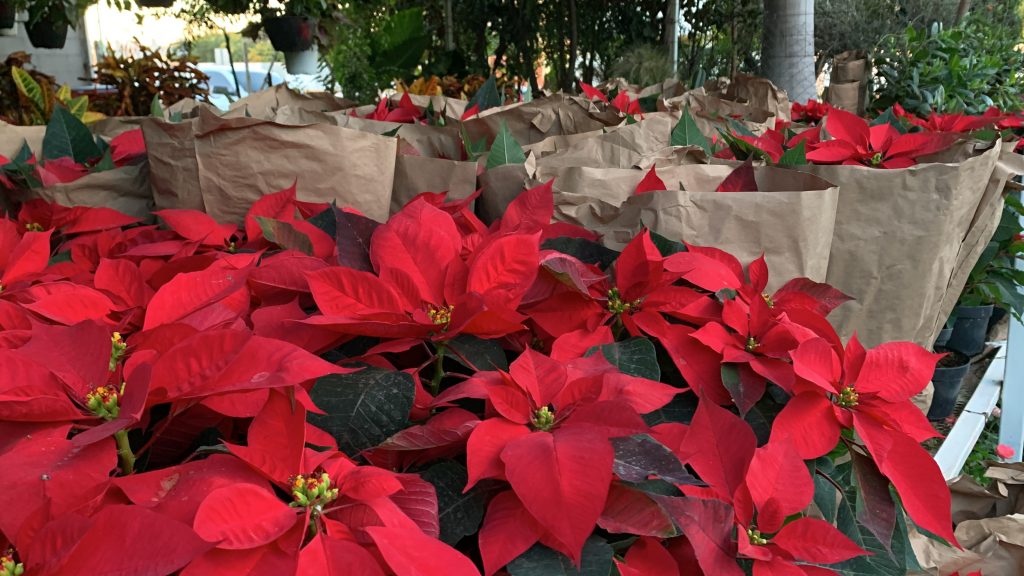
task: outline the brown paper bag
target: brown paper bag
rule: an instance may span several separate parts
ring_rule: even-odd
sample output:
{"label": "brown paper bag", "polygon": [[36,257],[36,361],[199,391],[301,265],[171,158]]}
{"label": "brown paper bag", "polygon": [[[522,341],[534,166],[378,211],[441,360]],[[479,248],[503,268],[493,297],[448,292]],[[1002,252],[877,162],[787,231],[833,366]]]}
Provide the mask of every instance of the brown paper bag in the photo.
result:
{"label": "brown paper bag", "polygon": [[484,223],[489,225],[503,216],[508,206],[526,187],[527,182],[536,169],[536,160],[533,155],[529,155],[525,164],[511,164],[499,166],[493,169],[484,171],[479,174],[479,185],[482,192],[476,203],[476,213]]}
{"label": "brown paper bag", "polygon": [[833,82],[829,85],[827,101],[833,106],[850,112],[859,115],[863,114],[865,107],[865,93],[864,84],[860,82],[853,82],[841,83]]}
{"label": "brown paper bag", "polygon": [[723,98],[739,102],[743,102],[755,109],[765,111],[779,119],[787,121],[791,118],[791,104],[786,92],[776,86],[768,79],[738,73],[728,84]]}
{"label": "brown paper bag", "polygon": [[850,50],[835,55],[833,59],[833,65],[830,78],[833,83],[862,82],[867,80],[868,69],[866,52],[858,50]]}
{"label": "brown paper bag", "polygon": [[[468,102],[464,100],[435,95],[425,95],[409,94],[410,100],[418,107],[425,110],[431,105],[436,112],[443,112],[448,119],[459,121],[468,107]],[[394,104],[398,104],[404,94],[397,93],[390,96],[390,101]]]}
{"label": "brown paper bag", "polygon": [[229,112],[247,112],[252,118],[265,119],[273,119],[278,109],[284,106],[289,106],[293,108],[319,112],[340,110],[355,107],[356,103],[346,99],[338,98],[328,93],[305,94],[294,91],[284,84],[279,84],[268,89],[253,93],[232,103],[229,107]]}
{"label": "brown paper bag", "polygon": [[521,145],[537,143],[550,136],[585,133],[621,123],[623,119],[618,113],[607,109],[602,110],[594,103],[580,97],[556,94],[550,97],[484,111],[480,116],[469,119],[464,122],[464,127],[469,138],[474,141],[485,138],[489,146],[500,129],[502,122],[506,123],[514,139]]}
{"label": "brown paper bag", "polygon": [[39,151],[41,149],[46,127],[44,126],[18,126],[5,123],[0,120],[0,155],[9,158],[16,157],[26,142],[32,151]]}
{"label": "brown paper bag", "polygon": [[220,222],[241,222],[250,205],[262,195],[286,188],[297,182],[298,198],[305,201],[337,201],[339,205],[353,207],[375,220],[384,221],[389,214],[398,140],[325,124],[288,126],[254,118],[222,118],[200,109],[199,117],[176,124],[148,118],[142,125],[149,154],[155,201],[158,208],[188,208],[204,210]]}
{"label": "brown paper bag", "polygon": [[418,124],[377,121],[349,115],[347,111],[319,112],[293,108],[289,106],[282,106],[271,120],[288,125],[305,125],[319,123],[331,124],[374,134],[390,134],[397,129],[395,134],[413,146],[421,156],[436,158],[460,159],[463,153],[462,144],[458,129],[454,126],[430,126]]}
{"label": "brown paper bag", "polygon": [[760,192],[713,192],[733,168],[729,166],[689,165],[659,167],[658,175],[671,190],[634,194],[635,188],[645,174],[640,170],[565,167],[555,175],[555,219],[584,226],[603,234],[603,242],[611,248],[620,249],[645,227],[674,240],[715,247],[728,251],[744,262],[750,262],[764,253],[771,273],[770,289],[775,289],[794,277],[806,277],[822,282],[826,274],[839,192],[836,187],[820,178],[775,168],[754,168]]}
{"label": "brown paper bag", "polygon": [[144,163],[140,165],[127,166],[101,172],[91,173],[73,182],[46,187],[33,189],[30,196],[70,207],[74,206],[107,207],[146,221],[151,220],[154,206],[148,175],[148,165]]}
{"label": "brown paper bag", "polygon": [[447,192],[450,200],[466,198],[475,192],[477,176],[477,162],[461,162],[444,159],[405,155],[399,155],[396,162],[393,193],[390,207],[392,215],[398,211],[417,195],[424,192]]}
{"label": "brown paper bag", "polygon": [[816,174],[840,187],[839,203],[826,282],[856,299],[842,305],[831,314],[830,320],[845,339],[855,333],[868,348],[892,340],[909,340],[928,347],[937,333],[936,320],[955,269],[957,256],[969,231],[999,154],[998,147],[959,163],[929,163],[898,170],[884,170],[855,166],[809,165],[799,169]]}

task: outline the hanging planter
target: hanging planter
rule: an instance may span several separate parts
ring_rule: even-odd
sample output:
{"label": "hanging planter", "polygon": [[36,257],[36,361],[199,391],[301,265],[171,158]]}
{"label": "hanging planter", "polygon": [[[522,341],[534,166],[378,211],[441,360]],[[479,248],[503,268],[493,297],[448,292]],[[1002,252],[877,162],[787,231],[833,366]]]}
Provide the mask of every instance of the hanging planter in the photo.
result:
{"label": "hanging planter", "polygon": [[971,365],[969,357],[961,353],[949,350],[937,349],[935,351],[948,352],[947,356],[943,357],[936,366],[932,380],[934,391],[933,398],[927,415],[930,420],[942,420],[951,416],[954,410],[962,383]]}
{"label": "hanging planter", "polygon": [[274,49],[284,53],[287,71],[292,74],[311,74],[317,71],[318,54],[315,45],[315,36],[317,29],[317,20],[301,16],[285,15],[264,18],[263,25],[266,32]]}
{"label": "hanging planter", "polygon": [[29,21],[25,23],[26,32],[33,47],[43,49],[60,49],[65,46],[69,25],[65,16],[59,12],[48,12],[40,18],[34,20],[30,17]]}
{"label": "hanging planter", "polygon": [[0,29],[13,29],[16,24],[16,16],[17,10],[13,1],[9,0],[0,0]]}
{"label": "hanging planter", "polygon": [[135,0],[139,7],[148,8],[169,8],[174,4],[174,0]]}

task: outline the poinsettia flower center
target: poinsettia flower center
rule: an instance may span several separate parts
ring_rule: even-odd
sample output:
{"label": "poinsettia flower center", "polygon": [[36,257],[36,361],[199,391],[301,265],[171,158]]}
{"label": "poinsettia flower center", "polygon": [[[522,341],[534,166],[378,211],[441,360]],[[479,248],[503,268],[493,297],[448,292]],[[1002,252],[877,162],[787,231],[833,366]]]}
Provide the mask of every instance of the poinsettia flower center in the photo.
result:
{"label": "poinsettia flower center", "polygon": [[23,563],[14,561],[14,550],[10,547],[0,558],[0,576],[21,576],[24,572],[24,567]]}
{"label": "poinsettia flower center", "polygon": [[44,229],[41,224],[34,222],[25,225],[25,230],[31,232],[42,232]]}
{"label": "poinsettia flower center", "polygon": [[312,474],[295,476],[291,481],[293,502],[289,506],[311,508],[314,516],[319,515],[325,505],[338,498],[339,490],[331,487],[331,480],[328,473],[324,472],[319,475]]}
{"label": "poinsettia flower center", "polygon": [[869,161],[872,166],[877,166],[881,164],[883,160],[883,156],[881,152],[877,152],[871,157]]}
{"label": "poinsettia flower center", "polygon": [[764,537],[760,531],[753,527],[747,529],[747,534],[751,545],[760,546],[766,545],[770,542],[768,538]]}
{"label": "poinsettia flower center", "polygon": [[838,405],[845,408],[851,408],[858,405],[859,396],[852,386],[845,386],[840,392],[837,402]]}
{"label": "poinsettia flower center", "polygon": [[555,412],[547,406],[545,406],[535,411],[531,418],[531,423],[536,430],[547,432],[554,426],[555,420]]}
{"label": "poinsettia flower center", "polygon": [[123,356],[126,350],[127,346],[123,340],[119,332],[113,332],[111,339],[112,348],[111,351],[111,355],[109,365],[109,371],[115,371],[117,364]]}
{"label": "poinsettia flower center", "polygon": [[754,337],[750,336],[747,340],[745,348],[747,352],[753,352],[761,345],[759,341]]}
{"label": "poinsettia flower center", "polygon": [[770,295],[766,293],[762,293],[761,297],[769,308],[774,308],[775,303],[771,295]]}
{"label": "poinsettia flower center", "polygon": [[613,288],[608,291],[608,302],[607,306],[610,313],[618,315],[621,314],[631,314],[639,311],[643,299],[638,299],[631,301],[626,301],[622,299],[618,288]]}
{"label": "poinsettia flower center", "polygon": [[98,387],[86,394],[86,407],[96,416],[105,420],[113,420],[117,418],[119,414],[119,396],[124,392],[124,385],[123,383],[120,391],[114,385],[107,385]]}
{"label": "poinsettia flower center", "polygon": [[452,313],[455,306],[448,305],[450,306],[430,307],[427,313],[433,324],[446,328],[451,321]]}

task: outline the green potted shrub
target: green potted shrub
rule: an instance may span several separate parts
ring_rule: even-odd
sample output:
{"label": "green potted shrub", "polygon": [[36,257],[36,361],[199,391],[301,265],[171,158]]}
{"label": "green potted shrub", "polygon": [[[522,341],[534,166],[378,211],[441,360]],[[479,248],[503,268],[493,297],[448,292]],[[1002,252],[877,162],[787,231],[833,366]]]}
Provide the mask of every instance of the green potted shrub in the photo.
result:
{"label": "green potted shrub", "polygon": [[35,48],[54,49],[64,48],[69,27],[75,29],[85,9],[94,2],[87,0],[28,0],[25,7],[28,13],[28,20],[25,24],[26,31],[31,43]]}
{"label": "green potted shrub", "polygon": [[1008,196],[1006,201],[1001,221],[992,239],[974,267],[953,313],[954,328],[946,347],[972,356],[983,351],[988,330],[989,320],[995,306],[1005,309],[1019,320],[1024,312],[1024,297],[1018,289],[1024,285],[1024,271],[1016,268],[1016,261],[1024,251],[1023,229],[1020,222],[1024,207],[1016,197]]}

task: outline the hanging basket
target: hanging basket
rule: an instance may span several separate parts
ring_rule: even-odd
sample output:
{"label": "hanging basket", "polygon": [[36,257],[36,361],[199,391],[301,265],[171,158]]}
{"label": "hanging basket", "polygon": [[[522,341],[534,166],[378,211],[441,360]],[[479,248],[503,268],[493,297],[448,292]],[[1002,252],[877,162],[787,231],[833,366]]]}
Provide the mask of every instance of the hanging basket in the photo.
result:
{"label": "hanging basket", "polygon": [[145,8],[169,8],[174,4],[174,0],[136,0],[137,6]]}
{"label": "hanging basket", "polygon": [[281,52],[304,52],[313,47],[317,24],[316,20],[304,17],[294,16],[267,17],[263,21],[264,28],[274,49]]}
{"label": "hanging basket", "polygon": [[13,29],[16,24],[16,9],[13,2],[0,0],[0,29]]}
{"label": "hanging basket", "polygon": [[284,52],[286,69],[289,74],[315,74],[318,70],[318,51],[315,46],[307,50],[292,52]]}
{"label": "hanging basket", "polygon": [[65,46],[68,30],[68,24],[66,20],[59,14],[49,14],[38,20],[33,23],[27,22],[25,24],[26,32],[33,47],[43,49],[61,49]]}

